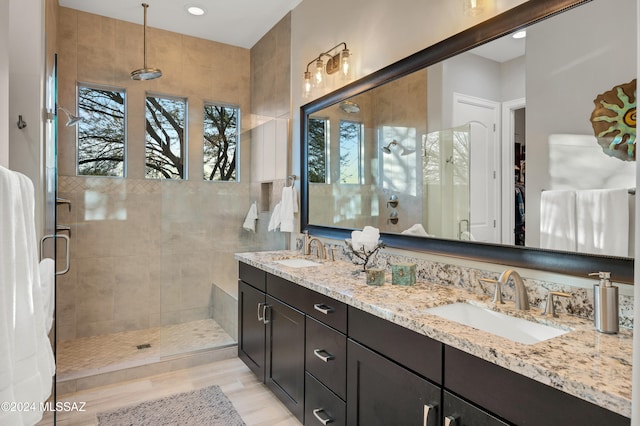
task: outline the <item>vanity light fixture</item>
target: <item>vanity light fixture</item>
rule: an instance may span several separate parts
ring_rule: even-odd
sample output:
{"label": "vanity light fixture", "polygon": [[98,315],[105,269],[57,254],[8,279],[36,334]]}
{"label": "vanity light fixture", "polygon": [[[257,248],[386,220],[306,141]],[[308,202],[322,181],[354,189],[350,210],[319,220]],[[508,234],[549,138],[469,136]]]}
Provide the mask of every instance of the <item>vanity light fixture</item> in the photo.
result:
{"label": "vanity light fixture", "polygon": [[[313,88],[324,88],[325,76],[334,74],[339,72],[344,79],[349,78],[350,68],[350,52],[345,42],[342,42],[326,51],[321,53],[307,64],[304,75],[303,86],[303,97],[308,98]],[[313,74],[308,68],[314,63]],[[325,66],[323,58],[328,58]],[[337,49],[344,45],[343,49],[339,50]]]}
{"label": "vanity light fixture", "polygon": [[149,6],[147,3],[141,3],[144,10],[143,38],[144,58],[144,67],[140,69],[135,70],[130,73],[131,79],[136,80],[149,80],[161,77],[163,72],[157,68],[147,68],[147,53],[146,40],[147,18],[147,10]]}
{"label": "vanity light fixture", "polygon": [[485,0],[463,0],[463,11],[465,15],[475,16],[483,12],[484,8],[484,4]]}
{"label": "vanity light fixture", "polygon": [[202,16],[206,14],[206,9],[203,7],[199,5],[192,4],[188,4],[185,6],[185,10],[191,15],[196,16]]}

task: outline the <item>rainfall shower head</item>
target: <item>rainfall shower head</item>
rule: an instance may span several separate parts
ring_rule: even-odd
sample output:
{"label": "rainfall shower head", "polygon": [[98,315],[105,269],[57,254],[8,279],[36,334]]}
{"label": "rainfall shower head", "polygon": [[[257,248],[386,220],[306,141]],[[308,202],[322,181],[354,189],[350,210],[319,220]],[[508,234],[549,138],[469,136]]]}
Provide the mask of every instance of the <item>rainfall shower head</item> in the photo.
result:
{"label": "rainfall shower head", "polygon": [[161,77],[163,72],[157,68],[151,68],[147,67],[147,53],[146,40],[147,18],[147,10],[149,6],[147,3],[141,3],[144,10],[143,38],[144,58],[144,67],[140,69],[135,70],[130,73],[131,79],[136,80],[149,80]]}

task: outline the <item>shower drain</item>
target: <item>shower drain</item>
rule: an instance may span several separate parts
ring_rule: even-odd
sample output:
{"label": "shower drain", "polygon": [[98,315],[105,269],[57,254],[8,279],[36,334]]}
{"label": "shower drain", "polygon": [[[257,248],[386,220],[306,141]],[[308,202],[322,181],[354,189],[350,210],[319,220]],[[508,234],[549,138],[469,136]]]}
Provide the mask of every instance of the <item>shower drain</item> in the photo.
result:
{"label": "shower drain", "polygon": [[149,348],[151,347],[151,344],[147,343],[143,344],[141,344],[136,346],[138,350]]}

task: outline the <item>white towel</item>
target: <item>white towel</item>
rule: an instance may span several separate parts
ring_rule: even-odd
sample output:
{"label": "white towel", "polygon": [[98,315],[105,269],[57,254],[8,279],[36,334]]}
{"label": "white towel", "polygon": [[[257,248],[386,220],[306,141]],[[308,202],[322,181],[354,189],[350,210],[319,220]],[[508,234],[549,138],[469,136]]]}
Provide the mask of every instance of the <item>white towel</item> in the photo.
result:
{"label": "white towel", "polygon": [[407,229],[402,231],[401,233],[407,235],[412,235],[419,236],[428,237],[429,235],[424,228],[422,224],[418,223],[411,226],[411,227]]}
{"label": "white towel", "polygon": [[43,297],[43,310],[45,322],[45,328],[46,334],[50,332],[52,326],[55,303],[54,297],[55,291],[55,261],[50,258],[44,258],[39,265],[39,270],[41,282],[41,289]]}
{"label": "white towel", "polygon": [[295,189],[292,187],[285,186],[282,191],[282,196],[280,204],[280,232],[293,232],[295,224],[294,223],[294,213],[297,208],[297,201],[298,200],[294,201],[295,197]]}
{"label": "white towel", "polygon": [[280,219],[280,203],[277,203],[272,213],[268,227],[268,231],[276,231],[280,225],[281,220]]}
{"label": "white towel", "polygon": [[[33,184],[26,176],[0,167],[0,401],[11,402],[44,402],[50,394],[55,366],[51,345],[47,336],[42,289],[40,279],[35,226],[35,201]],[[22,412],[0,411],[0,424],[36,424],[42,416],[42,412],[35,410]]]}
{"label": "white towel", "polygon": [[577,251],[584,253],[603,254],[628,257],[629,225],[629,197],[627,188],[617,189],[581,190],[576,192],[577,238]]}
{"label": "white towel", "polygon": [[540,248],[569,251],[575,252],[577,247],[576,238],[576,231],[575,192],[568,190],[548,190],[542,192],[541,196],[540,213]]}
{"label": "white towel", "polygon": [[247,214],[243,224],[243,228],[246,230],[250,231],[255,232],[256,220],[258,219],[256,202],[253,202],[250,207]]}

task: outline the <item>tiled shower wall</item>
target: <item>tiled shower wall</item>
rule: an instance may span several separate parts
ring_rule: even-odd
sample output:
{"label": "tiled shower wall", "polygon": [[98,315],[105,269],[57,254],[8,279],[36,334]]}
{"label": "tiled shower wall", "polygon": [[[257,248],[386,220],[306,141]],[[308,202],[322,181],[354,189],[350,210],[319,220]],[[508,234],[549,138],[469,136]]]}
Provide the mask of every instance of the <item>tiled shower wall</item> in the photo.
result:
{"label": "tiled shower wall", "polygon": [[[71,226],[71,267],[69,273],[59,277],[57,284],[57,338],[63,340],[214,317],[232,337],[236,335],[237,262],[233,258],[235,252],[284,248],[285,235],[265,232],[269,212],[260,212],[257,232],[244,231],[242,224],[251,202],[262,189],[250,183],[251,145],[250,50],[149,28],[147,32],[148,63],[163,70],[163,78],[150,81],[131,81],[128,73],[142,65],[142,26],[60,7],[58,22],[59,105],[75,111],[77,82],[98,84],[127,89],[127,178],[77,177],[75,170],[75,128],[59,127],[58,156],[58,196],[72,201],[70,211],[63,205],[58,207],[58,224]],[[148,180],[144,178],[144,95],[148,93],[188,97],[188,178],[182,181]],[[208,182],[202,180],[202,106],[204,100],[239,105],[242,113],[240,182]]]}

